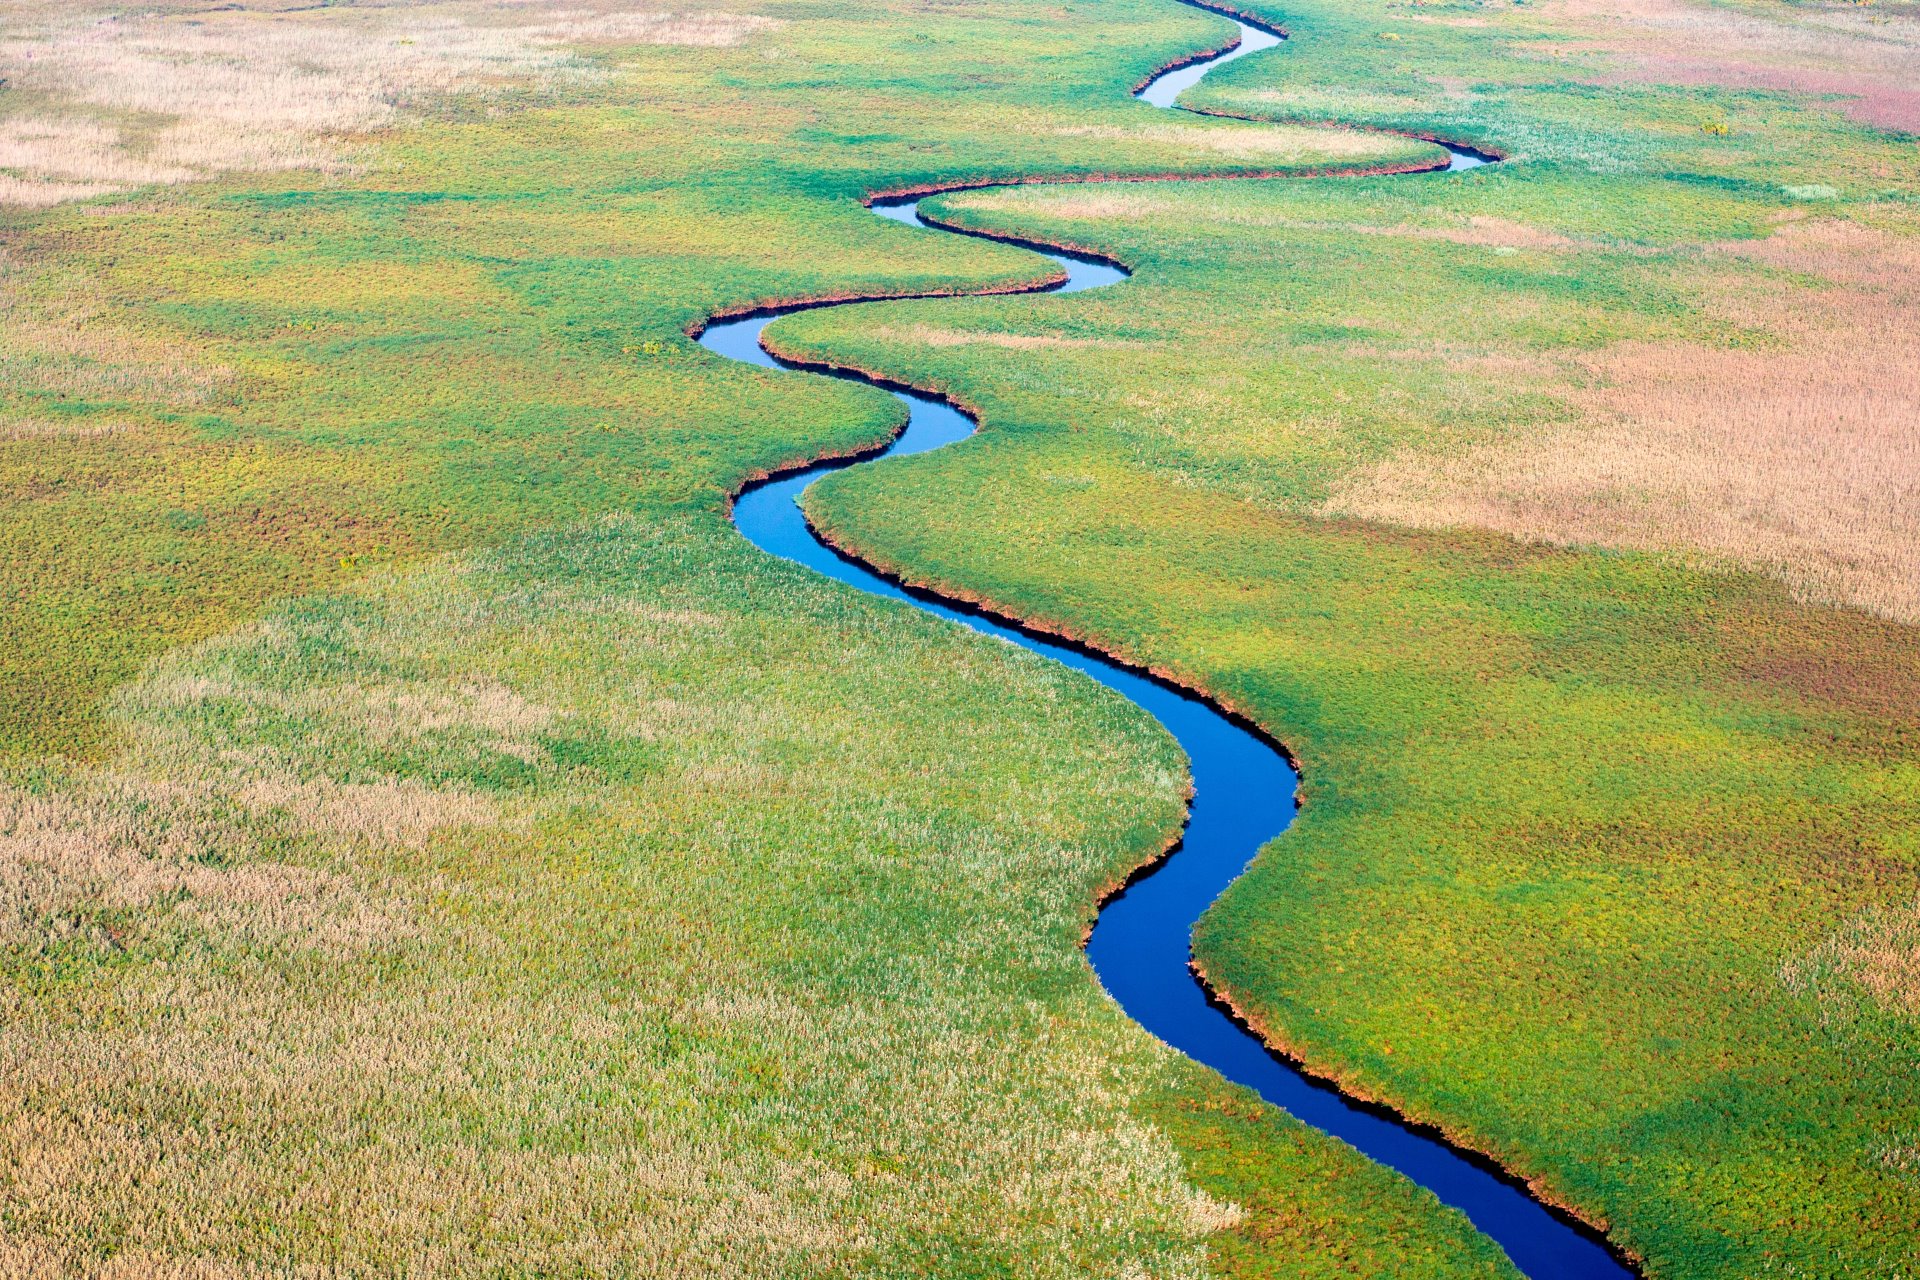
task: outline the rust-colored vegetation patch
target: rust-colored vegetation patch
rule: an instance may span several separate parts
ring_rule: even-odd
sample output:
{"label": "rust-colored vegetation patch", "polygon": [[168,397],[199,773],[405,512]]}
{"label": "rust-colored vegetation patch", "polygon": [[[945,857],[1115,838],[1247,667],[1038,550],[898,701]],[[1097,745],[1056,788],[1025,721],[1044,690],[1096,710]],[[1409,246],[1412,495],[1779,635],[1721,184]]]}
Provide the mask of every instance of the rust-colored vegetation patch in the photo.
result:
{"label": "rust-colored vegetation patch", "polygon": [[1726,7],[1685,3],[1681,0],[1559,0],[1548,12],[1556,21],[1585,36],[1591,50],[1611,55],[1614,68],[1597,79],[1601,83],[1699,84],[1846,98],[1842,108],[1854,119],[1887,128],[1920,133],[1920,26],[1867,11],[1800,10],[1786,22]]}
{"label": "rust-colored vegetation patch", "polygon": [[1920,732],[1920,650],[1904,625],[1821,608],[1807,608],[1785,628],[1763,614],[1742,610],[1720,616],[1714,631],[1714,642],[1725,649],[1740,679],[1751,686],[1770,687],[1798,699],[1853,712],[1898,755],[1904,736]]}
{"label": "rust-colored vegetation patch", "polygon": [[1777,268],[1760,278],[1731,278],[1713,285],[1712,312],[1756,336],[1752,343],[1720,347],[1673,341],[1623,342],[1579,361],[1579,382],[1564,393],[1587,412],[1579,424],[1446,455],[1409,448],[1349,478],[1328,502],[1328,511],[1421,526],[1480,526],[1542,541],[1690,551],[1778,575],[1805,598],[1851,604],[1900,621],[1920,621],[1920,249],[1892,233],[1830,222],[1791,226],[1759,245],[1717,251]]}

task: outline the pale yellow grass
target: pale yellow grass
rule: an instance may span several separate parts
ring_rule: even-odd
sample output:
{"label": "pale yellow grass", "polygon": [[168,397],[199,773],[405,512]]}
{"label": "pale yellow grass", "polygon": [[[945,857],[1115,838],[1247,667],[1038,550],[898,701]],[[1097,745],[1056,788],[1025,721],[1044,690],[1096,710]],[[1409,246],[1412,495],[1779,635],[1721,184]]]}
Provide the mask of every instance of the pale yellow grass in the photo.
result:
{"label": "pale yellow grass", "polygon": [[156,331],[121,324],[95,284],[79,275],[63,275],[22,263],[18,248],[0,243],[0,443],[95,438],[123,433],[141,426],[140,414],[62,418],[7,405],[10,397],[32,398],[71,397],[109,403],[138,404],[154,410],[183,409],[205,404],[234,378],[232,369],[209,354]]}
{"label": "pale yellow grass", "polygon": [[[1438,240],[1465,245],[1522,249],[1570,249],[1595,244],[1492,215],[1467,215],[1434,210],[1429,224],[1392,223],[1368,224],[1347,220],[1302,218],[1223,195],[1212,198],[1187,199],[1181,208],[1185,215],[1212,225],[1269,230],[1298,230]],[[1165,215],[1168,208],[1165,195],[1108,188],[1091,188],[1082,190],[1054,190],[1022,195],[1041,203],[1049,214],[1070,218],[1140,220]],[[954,204],[990,207],[991,197],[957,197]],[[1314,130],[1316,136],[1339,137],[1359,136],[1328,130]],[[1608,245],[1615,252],[1623,251],[1620,246]]]}
{"label": "pale yellow grass", "polygon": [[0,75],[27,105],[0,122],[0,201],[37,205],[237,170],[350,170],[357,160],[350,139],[394,124],[408,105],[433,95],[477,92],[504,84],[551,84],[605,73],[575,50],[582,45],[669,44],[714,47],[732,44],[776,24],[768,18],[722,12],[676,13],[615,0],[548,6],[505,0],[434,0],[391,6],[291,6],[258,0],[248,4],[184,4],[127,12],[96,4],[0,0]]}
{"label": "pale yellow grass", "polygon": [[1482,447],[1445,454],[1411,447],[1346,479],[1326,506],[1329,512],[1421,526],[1479,526],[1534,540],[1694,552],[1777,575],[1805,598],[1849,604],[1898,620],[1920,623],[1920,244],[1906,236],[1832,222],[1791,227],[1756,247],[1729,247],[1719,252],[1810,275],[1817,282],[1801,285],[1778,273],[1758,282],[1746,274],[1723,282],[1713,305],[1723,318],[1773,338],[1767,345],[1720,349],[1671,341],[1619,344],[1580,361],[1581,382],[1564,393],[1587,411],[1579,424],[1542,433],[1518,433]]}
{"label": "pale yellow grass", "polygon": [[106,322],[94,327],[90,318],[100,312],[74,311],[46,319],[19,314],[0,300],[0,375],[9,390],[43,392],[108,399],[140,399],[175,408],[201,404],[231,377],[231,370],[182,346],[169,346],[150,336],[139,338]]}
{"label": "pale yellow grass", "polygon": [[1359,112],[1389,115],[1397,112],[1411,117],[1427,111],[1431,103],[1419,95],[1370,92],[1363,88],[1341,85],[1292,84],[1276,88],[1250,89],[1244,94],[1247,101],[1273,107],[1278,112],[1306,118],[1333,121],[1351,119]]}
{"label": "pale yellow grass", "polygon": [[1462,225],[1438,226],[1404,226],[1381,227],[1349,226],[1349,230],[1362,233],[1439,240],[1457,244],[1516,249],[1557,249],[1573,247],[1576,242],[1566,236],[1542,230],[1492,215],[1468,215]]}
{"label": "pale yellow grass", "polygon": [[[0,945],[30,949],[56,947],[70,939],[119,949],[133,934],[187,928],[264,943],[289,943],[337,955],[408,932],[402,915],[326,871],[276,862],[260,853],[262,828],[245,821],[246,795],[221,797],[212,787],[160,783],[127,775],[100,775],[80,789],[40,795],[0,784]],[[385,817],[388,838],[420,835],[424,828],[486,821],[489,808],[474,798],[455,805],[411,785],[342,787],[314,783],[289,795],[261,794],[255,807],[293,812],[307,823],[361,831]],[[404,808],[412,829],[396,819],[395,809]]]}
{"label": "pale yellow grass", "polygon": [[16,420],[0,421],[0,442],[58,439],[89,439],[121,434],[128,431],[130,423],[110,420],[100,421],[64,422],[33,417],[24,417]]}

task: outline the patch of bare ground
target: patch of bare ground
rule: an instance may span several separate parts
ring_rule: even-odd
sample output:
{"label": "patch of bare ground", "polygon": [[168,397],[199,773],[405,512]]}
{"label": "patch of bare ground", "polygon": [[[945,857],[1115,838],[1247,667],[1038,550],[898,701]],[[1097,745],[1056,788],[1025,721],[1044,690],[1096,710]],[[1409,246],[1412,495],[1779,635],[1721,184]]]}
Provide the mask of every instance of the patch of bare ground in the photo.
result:
{"label": "patch of bare ground", "polygon": [[730,45],[777,24],[770,18],[716,11],[677,13],[622,0],[579,0],[561,7],[502,0],[436,0],[407,4],[295,5],[267,0],[162,4],[136,10],[55,0],[0,0],[0,73],[20,105],[0,119],[0,204],[41,205],[235,171],[314,170],[339,173],[356,167],[352,138],[396,124],[408,106],[435,96],[589,80],[606,70],[577,52],[579,46],[648,44],[711,47]]}
{"label": "patch of bare ground", "polygon": [[1901,622],[1920,622],[1920,243],[1892,232],[1830,221],[1791,226],[1758,245],[1720,247],[1714,254],[1780,269],[1721,281],[1711,307],[1721,318],[1774,339],[1754,346],[1715,348],[1684,342],[1629,342],[1581,359],[1567,398],[1587,410],[1579,424],[1444,454],[1410,447],[1346,479],[1325,507],[1330,512],[1417,526],[1479,526],[1531,540],[1694,552],[1779,576],[1806,599],[1849,604]]}
{"label": "patch of bare ground", "polygon": [[1865,11],[1801,9],[1779,18],[1683,0],[1554,0],[1546,13],[1557,27],[1565,26],[1615,61],[1614,69],[1599,78],[1599,83],[1703,84],[1844,98],[1843,110],[1858,121],[1920,134],[1920,25],[1906,18]]}

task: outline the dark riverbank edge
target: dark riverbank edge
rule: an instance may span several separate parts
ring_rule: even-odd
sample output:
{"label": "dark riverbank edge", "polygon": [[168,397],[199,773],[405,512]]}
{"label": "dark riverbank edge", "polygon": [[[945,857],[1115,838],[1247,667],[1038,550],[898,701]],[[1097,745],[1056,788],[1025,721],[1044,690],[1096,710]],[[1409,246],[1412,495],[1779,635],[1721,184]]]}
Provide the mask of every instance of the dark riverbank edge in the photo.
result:
{"label": "dark riverbank edge", "polygon": [[[1601,1248],[1621,1266],[1638,1276],[1640,1260],[1606,1236],[1606,1224],[1593,1222],[1536,1177],[1520,1174],[1443,1123],[1414,1116],[1310,1061],[1248,1015],[1190,955],[1188,967],[1212,1006],[1259,1041],[1267,1054],[1313,1086],[1436,1144],[1530,1199],[1569,1229]],[[1299,772],[1298,760],[1290,749],[1249,715],[1184,673],[1136,662],[1059,621],[1018,616],[984,596],[914,576],[909,570],[867,558],[806,518],[806,530],[827,551],[916,599],[986,621],[1031,639],[1065,649],[1149,681],[1173,695],[1200,704],[1262,742]],[[1267,170],[1033,175],[928,182],[868,191],[859,203],[868,208],[964,191],[1031,185],[1383,176],[1435,172],[1449,168],[1449,162],[1310,166]],[[1028,280],[991,286],[805,295],[750,302],[718,310],[686,326],[686,335],[696,340],[716,324],[868,302],[1029,294],[1053,291],[1068,280],[1067,272],[1058,271]],[[763,335],[760,347],[783,367],[862,382],[886,391],[910,393],[943,402],[979,428],[980,410],[944,389],[916,384],[860,367],[783,352]],[[827,450],[746,476],[727,496],[729,514],[747,492],[820,467],[844,468],[875,459],[889,451],[908,427],[904,420],[882,439],[853,449]],[[920,213],[922,222],[939,230],[1104,265],[1131,276],[1126,263],[1083,244],[975,229]],[[1089,907],[1082,945],[1105,906],[1178,855],[1184,843],[1184,829],[1167,846],[1100,889]],[[1410,131],[1372,130],[1429,142],[1487,163],[1505,158],[1499,153]],[[1168,72],[1216,59],[1240,46],[1238,41],[1172,61],[1144,79],[1134,93]],[[1286,38],[1285,29],[1220,4],[1181,1]],[[1210,112],[1195,112],[1261,123],[1277,123]],[[1325,127],[1354,128],[1328,120]]]}

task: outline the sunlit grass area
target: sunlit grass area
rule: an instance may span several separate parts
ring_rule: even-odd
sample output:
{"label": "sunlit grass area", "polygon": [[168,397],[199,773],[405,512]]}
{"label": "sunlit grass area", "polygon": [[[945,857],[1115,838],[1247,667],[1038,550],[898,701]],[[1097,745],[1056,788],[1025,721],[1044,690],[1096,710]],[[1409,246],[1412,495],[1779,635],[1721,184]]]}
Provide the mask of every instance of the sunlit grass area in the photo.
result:
{"label": "sunlit grass area", "polygon": [[157,665],[114,699],[120,751],[111,769],[19,771],[0,795],[10,973],[4,1265],[17,1274],[176,1269],[185,1254],[268,1271],[312,1261],[350,1274],[949,1275],[1205,1275],[1213,1246],[1264,1262],[1302,1252],[1308,1275],[1508,1275],[1489,1246],[1406,1184],[1190,1068],[1133,1027],[1093,984],[1076,945],[1100,889],[1158,850],[1177,828],[1183,769],[1175,748],[1122,701],[1050,664],[748,556],[720,519],[624,516],[369,580],[353,593],[305,600]]}
{"label": "sunlit grass area", "polygon": [[[942,242],[863,215],[854,199],[880,183],[1005,173],[1276,169],[1428,162],[1432,148],[1400,140],[1193,120],[1178,127],[1125,97],[1137,77],[1206,30],[1202,17],[1144,3],[1108,12],[1097,42],[1064,17],[989,16],[915,25],[883,11],[796,10],[808,28],[772,27],[739,47],[642,44],[586,49],[600,75],[556,102],[553,86],[431,99],[352,174],[249,178],[9,215],[0,253],[6,380],[0,384],[0,489],[12,506],[0,530],[17,630],[0,661],[0,745],[81,749],[97,736],[96,697],[154,653],[229,626],[271,596],[343,582],[370,566],[642,503],[713,506],[740,476],[872,425],[847,394],[747,378],[689,347],[682,330],[716,306],[853,287],[905,291],[1032,279],[1039,271],[1027,253]],[[398,23],[391,6],[344,13],[338,21]],[[1262,139],[1257,147],[1220,147],[1221,137]],[[1045,76],[1009,70],[1037,58]]]}
{"label": "sunlit grass area", "polygon": [[[779,320],[773,342],[951,390],[984,414],[981,440],[828,481],[811,507],[833,535],[912,577],[976,594],[1181,674],[1254,717],[1302,757],[1307,809],[1205,923],[1202,966],[1272,1038],[1348,1084],[1493,1153],[1670,1276],[1894,1275],[1915,1265],[1916,767],[1913,281],[1912,15],[1899,6],[1306,5],[1279,13],[1298,38],[1209,79],[1194,105],[1280,124],[1155,112],[1126,96],[1154,66],[1223,38],[1225,23],[1163,0],[1068,5],[765,3],[714,11],[449,2],[0,7],[0,557],[0,879],[9,1030],[0,1034],[0,1271],[35,1274],[1503,1276],[1498,1252],[1427,1195],[1171,1056],[1111,1008],[1075,948],[1097,895],[1176,836],[1185,777],[1175,750],[1122,703],[1004,647],[845,593],[751,552],[723,520],[727,492],[779,463],[880,440],[898,409],[878,392],[714,360],[684,335],[712,310],[781,298],[1007,287],[1044,274],[1030,253],[879,221],[856,206],[868,190],[997,178],[1345,172],[1335,180],[1057,186],[943,197],[943,219],[1106,248],[1136,268],[1129,283],[1090,295],[908,302]],[[1410,133],[1447,135],[1510,156],[1470,175],[1370,177],[1440,157]]]}
{"label": "sunlit grass area", "polygon": [[[1919,404],[1910,380],[1913,139],[1863,129],[1836,103],[1724,90],[1590,87],[1558,80],[1477,91],[1476,139],[1513,156],[1499,167],[1418,179],[1005,191],[943,198],[939,218],[1101,247],[1136,269],[1121,288],[1069,298],[916,302],[790,318],[768,329],[775,347],[943,387],[984,413],[983,437],[949,451],[829,478],[810,507],[832,536],[918,581],[947,584],[1182,676],[1251,715],[1302,757],[1304,815],[1205,920],[1200,963],[1270,1037],[1346,1082],[1486,1149],[1610,1230],[1658,1275],[1896,1275],[1911,1264],[1920,1211],[1908,1152],[1919,1111],[1911,992],[1920,653],[1912,637]],[[1330,102],[1401,77],[1409,102],[1365,107],[1365,118],[1424,131],[1465,121],[1448,68],[1471,63],[1493,85],[1526,63],[1502,59],[1541,20],[1484,7],[1426,55],[1340,35],[1396,28],[1401,11],[1291,9],[1292,46],[1227,68],[1203,102],[1253,112],[1274,83],[1326,86]],[[1704,110],[1740,123],[1732,135],[1666,124]],[[1604,155],[1582,132],[1606,123]]]}
{"label": "sunlit grass area", "polygon": [[[0,166],[32,191],[2,215],[0,445],[7,645],[0,657],[0,878],[9,1030],[0,1036],[0,1270],[10,1274],[1125,1275],[1506,1276],[1499,1253],[1426,1195],[1166,1053],[1101,996],[1076,947],[1098,894],[1175,837],[1185,776],[1173,747],[1114,698],[999,645],[850,596],[752,552],[723,520],[726,494],[744,477],[800,454],[875,441],[895,423],[885,398],[722,366],[686,341],[685,327],[716,307],[791,293],[974,287],[1035,279],[1030,254],[915,235],[856,209],[869,186],[950,176],[1430,164],[1423,143],[1167,119],[1126,102],[1125,87],[1205,32],[1200,17],[1147,3],[1107,7],[1099,41],[1066,15],[1007,9],[944,17],[833,5],[740,15],[472,4],[143,8],[97,31],[64,5],[8,11],[8,43],[38,63],[1,102],[16,133],[65,117],[98,121],[100,148],[11,151]],[[208,164],[144,170],[186,133],[209,138]],[[295,61],[291,118],[250,111]]]}

